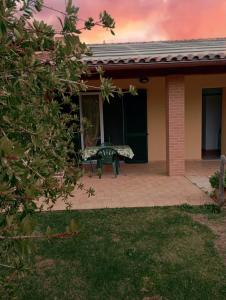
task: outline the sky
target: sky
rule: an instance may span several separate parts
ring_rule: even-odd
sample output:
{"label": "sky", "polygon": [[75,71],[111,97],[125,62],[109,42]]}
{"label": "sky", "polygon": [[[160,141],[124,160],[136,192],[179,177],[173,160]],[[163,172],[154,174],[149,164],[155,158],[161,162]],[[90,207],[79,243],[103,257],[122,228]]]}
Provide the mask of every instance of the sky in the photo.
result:
{"label": "sky", "polygon": [[[115,34],[117,35],[113,36],[107,31],[100,27],[90,32],[87,31],[81,34],[81,39],[88,43],[99,43],[108,42],[112,43],[123,42],[163,40],[191,39],[198,38],[205,38],[226,37],[226,0],[74,0],[74,4],[80,8],[79,13],[79,17],[83,19],[91,16],[96,20],[100,12],[106,10],[114,19],[116,23]],[[47,22],[54,25],[58,31],[60,27],[57,18],[58,14],[45,8],[38,16],[39,19],[43,19]],[[65,0],[45,0],[44,4],[62,11],[65,6]]]}

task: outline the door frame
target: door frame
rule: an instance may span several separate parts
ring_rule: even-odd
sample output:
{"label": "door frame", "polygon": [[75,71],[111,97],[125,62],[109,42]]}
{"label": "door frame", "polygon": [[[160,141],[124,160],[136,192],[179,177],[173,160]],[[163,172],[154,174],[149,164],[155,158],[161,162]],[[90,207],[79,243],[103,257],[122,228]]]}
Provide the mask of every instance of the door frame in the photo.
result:
{"label": "door frame", "polygon": [[[203,150],[203,139],[205,138],[203,135],[203,133],[206,127],[206,117],[204,114],[206,109],[205,106],[205,97],[209,95],[212,96],[219,96],[221,101],[220,102],[221,120],[221,124],[220,128],[222,132],[222,116],[223,94],[223,88],[221,87],[213,87],[209,88],[202,88],[202,107],[201,112],[202,110],[202,115],[201,120],[202,118],[201,136],[201,159],[204,160],[208,159],[207,157],[206,159]],[[220,138],[220,148],[218,149],[216,149],[216,151],[220,151],[219,158],[217,154],[215,159],[219,159],[220,157],[221,151],[221,147],[222,147],[221,143],[222,135]],[[211,153],[211,150],[210,151]]]}
{"label": "door frame", "polygon": [[79,98],[79,112],[80,120],[81,138],[81,147],[83,151],[84,149],[84,131],[82,119],[83,119],[82,102],[82,96],[89,95],[94,95],[98,96],[99,100],[99,105],[100,123],[100,131],[101,143],[104,143],[104,126],[103,109],[103,100],[100,93],[98,92],[83,92],[85,93],[80,93]]}

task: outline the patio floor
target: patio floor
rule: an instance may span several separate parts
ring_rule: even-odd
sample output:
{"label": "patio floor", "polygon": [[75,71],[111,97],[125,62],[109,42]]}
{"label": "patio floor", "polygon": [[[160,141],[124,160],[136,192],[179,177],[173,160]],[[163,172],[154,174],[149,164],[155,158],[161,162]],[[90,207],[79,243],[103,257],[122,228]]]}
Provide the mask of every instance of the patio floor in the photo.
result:
{"label": "patio floor", "polygon": [[[212,174],[219,166],[219,161],[204,161],[192,161],[186,162],[186,176],[174,177],[166,176],[165,162],[155,162],[147,164],[122,164],[120,174],[116,179],[110,166],[106,166],[101,180],[94,174],[90,177],[89,169],[81,180],[87,188],[92,186],[95,190],[95,196],[88,198],[86,193],[79,190],[75,190],[74,195],[71,199],[72,207],[74,209],[110,208],[123,207],[142,207],[159,206],[178,205],[186,203],[192,205],[198,205],[212,202],[207,193],[209,189],[208,176]],[[54,209],[64,209],[62,203],[58,202]]]}

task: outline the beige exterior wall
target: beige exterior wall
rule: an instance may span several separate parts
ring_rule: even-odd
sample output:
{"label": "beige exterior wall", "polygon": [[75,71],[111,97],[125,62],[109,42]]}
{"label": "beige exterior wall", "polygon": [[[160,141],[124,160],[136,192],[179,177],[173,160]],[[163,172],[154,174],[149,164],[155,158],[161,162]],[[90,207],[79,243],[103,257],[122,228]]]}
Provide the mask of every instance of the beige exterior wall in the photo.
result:
{"label": "beige exterior wall", "polygon": [[[226,74],[220,74],[218,75],[193,75],[185,77],[185,128],[185,155],[186,159],[201,159],[202,128],[202,88],[222,88],[226,87]],[[225,153],[226,147],[226,140],[225,136],[226,130],[226,97],[225,92],[223,96],[222,123],[222,152]]]}
{"label": "beige exterior wall", "polygon": [[[226,154],[226,74],[221,74],[217,75],[193,75],[185,76],[185,159],[194,159],[196,160],[201,159],[202,125],[202,88],[224,88],[222,111],[223,118],[222,119],[222,153]],[[147,107],[148,129],[148,157],[149,161],[164,160],[166,159],[166,153],[165,106],[165,77],[152,77],[147,84],[140,83],[139,80],[131,79],[125,79],[115,80],[114,83],[118,86],[126,89],[131,83],[138,88],[147,89]],[[92,84],[99,84],[96,82],[92,82]]]}

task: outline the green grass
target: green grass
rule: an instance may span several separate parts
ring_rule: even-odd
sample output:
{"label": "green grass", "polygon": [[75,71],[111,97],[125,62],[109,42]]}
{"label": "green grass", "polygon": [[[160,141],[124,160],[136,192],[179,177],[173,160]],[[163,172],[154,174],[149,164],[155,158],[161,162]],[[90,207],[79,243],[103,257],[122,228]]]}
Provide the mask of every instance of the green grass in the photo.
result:
{"label": "green grass", "polygon": [[[49,225],[59,231],[63,230],[72,217],[79,223],[79,235],[70,239],[61,239],[48,242],[38,242],[37,273],[26,277],[18,283],[17,290],[19,299],[83,299],[87,300],[92,299],[104,300],[137,299],[159,295],[168,300],[221,300],[226,299],[225,270],[222,259],[214,246],[215,236],[209,228],[193,221],[190,213],[201,213],[213,215],[213,211],[208,208],[195,208],[184,206],[176,208],[113,209],[49,213],[44,213],[37,216],[44,228]],[[222,216],[216,214],[215,218]]]}

